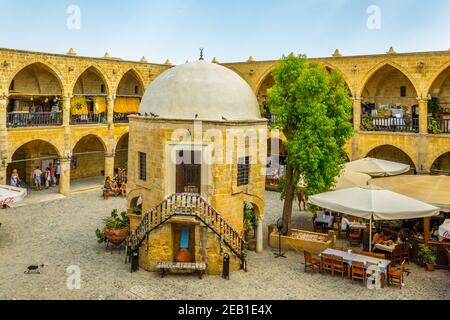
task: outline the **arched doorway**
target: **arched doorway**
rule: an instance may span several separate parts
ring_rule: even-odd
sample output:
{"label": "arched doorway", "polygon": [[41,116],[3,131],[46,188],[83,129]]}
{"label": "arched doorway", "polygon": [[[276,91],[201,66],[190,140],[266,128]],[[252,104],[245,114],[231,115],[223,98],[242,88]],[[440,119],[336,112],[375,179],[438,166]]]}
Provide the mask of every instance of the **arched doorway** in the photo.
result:
{"label": "arched doorway", "polygon": [[95,135],[87,135],[78,141],[73,150],[71,165],[71,181],[75,180],[94,177],[103,177],[105,173],[105,146],[101,139]]}
{"label": "arched doorway", "polygon": [[415,165],[413,161],[405,152],[398,148],[391,145],[384,145],[376,148],[369,152],[367,156],[368,157],[400,163],[410,165],[411,169],[410,173],[415,173],[416,169]]}
{"label": "arched doorway", "polygon": [[132,114],[137,114],[139,111],[140,102],[144,92],[144,87],[143,83],[141,79],[135,70],[132,69],[125,73],[120,82],[117,89],[115,102],[114,105],[114,122],[119,123],[124,123],[128,122],[128,116]]}
{"label": "arched doorway", "polygon": [[114,166],[115,170],[122,169],[123,169],[127,170],[128,166],[128,153],[129,137],[129,133],[125,133],[120,139],[117,144],[115,152],[115,162]]}
{"label": "arched doorway", "polygon": [[97,123],[106,123],[107,117],[107,103],[106,98],[109,93],[105,78],[101,72],[96,67],[90,67],[81,74],[77,80],[73,90],[74,96],[71,101],[71,124],[75,125]]}
{"label": "arched doorway", "polygon": [[435,121],[435,125],[437,132],[432,133],[450,133],[450,66],[441,72],[438,76],[434,81],[430,89],[429,93],[432,97],[428,104],[428,111],[432,116],[433,120]]}
{"label": "arched doorway", "polygon": [[130,214],[137,215],[142,215],[143,205],[142,198],[143,197],[139,196],[134,198],[130,201],[130,210],[129,208]]}
{"label": "arched doorway", "polygon": [[18,72],[9,85],[9,101],[7,109],[7,124],[9,128],[22,127],[47,126],[62,125],[62,102],[61,98],[62,92],[62,87],[61,82],[57,74],[49,67],[42,63],[34,63],[24,68]]}
{"label": "arched doorway", "polygon": [[450,152],[441,155],[438,159],[437,158],[433,164],[431,169],[432,173],[439,174],[443,174],[450,175]]}
{"label": "arched doorway", "polygon": [[417,99],[418,95],[412,82],[405,74],[395,67],[389,64],[385,64],[374,73],[367,81],[362,92],[362,100],[361,113],[362,119],[361,126],[362,130],[369,131],[374,131],[419,132],[419,112]]}
{"label": "arched doorway", "polygon": [[[12,157],[12,161],[8,164],[7,173],[9,184],[9,179],[13,170],[17,169],[20,179],[30,188],[34,187],[33,173],[38,166],[41,171],[45,172],[45,169],[51,165],[56,167],[57,161],[60,157],[57,148],[48,142],[41,140],[33,140],[19,147],[14,153]],[[42,176],[42,182],[44,186],[44,176]]]}

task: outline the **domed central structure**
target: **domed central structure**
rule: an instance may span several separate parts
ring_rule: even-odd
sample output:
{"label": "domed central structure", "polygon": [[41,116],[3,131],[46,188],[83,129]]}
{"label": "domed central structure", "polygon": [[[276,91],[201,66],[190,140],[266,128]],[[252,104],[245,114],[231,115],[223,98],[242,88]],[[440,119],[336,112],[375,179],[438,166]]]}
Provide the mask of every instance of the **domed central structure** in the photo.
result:
{"label": "domed central structure", "polygon": [[203,61],[197,61],[175,67],[166,71],[153,81],[146,91],[140,106],[140,114],[155,114],[161,118],[189,120],[193,119],[213,121],[244,121],[261,120],[261,115],[257,99],[249,85],[237,74],[231,70],[219,65]]}

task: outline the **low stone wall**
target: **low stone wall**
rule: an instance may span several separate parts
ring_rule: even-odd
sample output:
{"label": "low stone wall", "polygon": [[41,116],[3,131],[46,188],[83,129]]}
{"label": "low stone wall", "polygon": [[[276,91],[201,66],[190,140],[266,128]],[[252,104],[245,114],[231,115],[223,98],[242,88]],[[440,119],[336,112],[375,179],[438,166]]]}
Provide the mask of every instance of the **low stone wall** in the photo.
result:
{"label": "low stone wall", "polygon": [[[336,236],[333,230],[328,235],[326,234],[315,233],[307,231],[292,229],[294,230],[290,230],[288,236],[281,236],[281,246],[283,250],[294,251],[306,251],[310,252],[314,254],[318,254],[329,248],[333,248],[336,241]],[[277,230],[273,230],[270,234],[269,243],[270,247],[274,248],[278,248],[279,244],[279,236]],[[306,240],[298,238],[293,235],[300,234],[306,237],[310,237],[317,238],[317,240]],[[324,238],[326,241],[320,241],[319,238]]]}

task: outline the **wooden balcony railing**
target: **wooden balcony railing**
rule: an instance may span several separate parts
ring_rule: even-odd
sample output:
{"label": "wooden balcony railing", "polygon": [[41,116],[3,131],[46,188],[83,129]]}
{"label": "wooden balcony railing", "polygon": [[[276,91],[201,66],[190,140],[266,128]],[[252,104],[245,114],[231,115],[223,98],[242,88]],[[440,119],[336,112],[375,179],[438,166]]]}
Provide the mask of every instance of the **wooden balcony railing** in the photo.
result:
{"label": "wooden balcony railing", "polygon": [[419,133],[419,119],[415,118],[408,118],[382,117],[371,117],[363,116],[361,119],[361,129],[364,131],[390,132],[402,132]]}
{"label": "wooden balcony railing", "polygon": [[42,126],[58,126],[62,125],[63,117],[62,112],[36,112],[26,113],[16,112],[12,112],[7,114],[7,124],[9,128],[35,127]]}
{"label": "wooden balcony railing", "polygon": [[77,115],[71,115],[70,122],[73,125],[94,124],[105,124],[107,121],[106,113],[105,112],[97,114],[96,114],[92,112],[87,113],[89,114]]}
{"label": "wooden balcony railing", "polygon": [[279,123],[280,119],[280,116],[278,115],[273,114],[269,113],[265,113],[264,115],[263,113],[264,118],[268,119],[269,121],[269,125],[273,125]]}

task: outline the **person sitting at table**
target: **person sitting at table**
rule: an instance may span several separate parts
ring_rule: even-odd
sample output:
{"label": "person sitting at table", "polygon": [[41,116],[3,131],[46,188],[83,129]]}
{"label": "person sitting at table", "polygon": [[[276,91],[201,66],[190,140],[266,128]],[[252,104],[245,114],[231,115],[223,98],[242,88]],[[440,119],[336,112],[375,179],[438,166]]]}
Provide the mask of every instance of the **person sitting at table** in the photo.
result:
{"label": "person sitting at table", "polygon": [[349,219],[348,219],[347,215],[345,215],[342,217],[341,224],[341,232],[343,232],[347,233],[349,231],[350,223]]}
{"label": "person sitting at table", "polygon": [[415,224],[414,224],[412,228],[416,236],[420,236],[421,235],[420,228],[420,222],[418,219]]}
{"label": "person sitting at table", "polygon": [[385,242],[385,236],[383,231],[379,232],[378,232],[373,236],[373,240],[372,242],[374,245],[379,244],[384,244]]}

